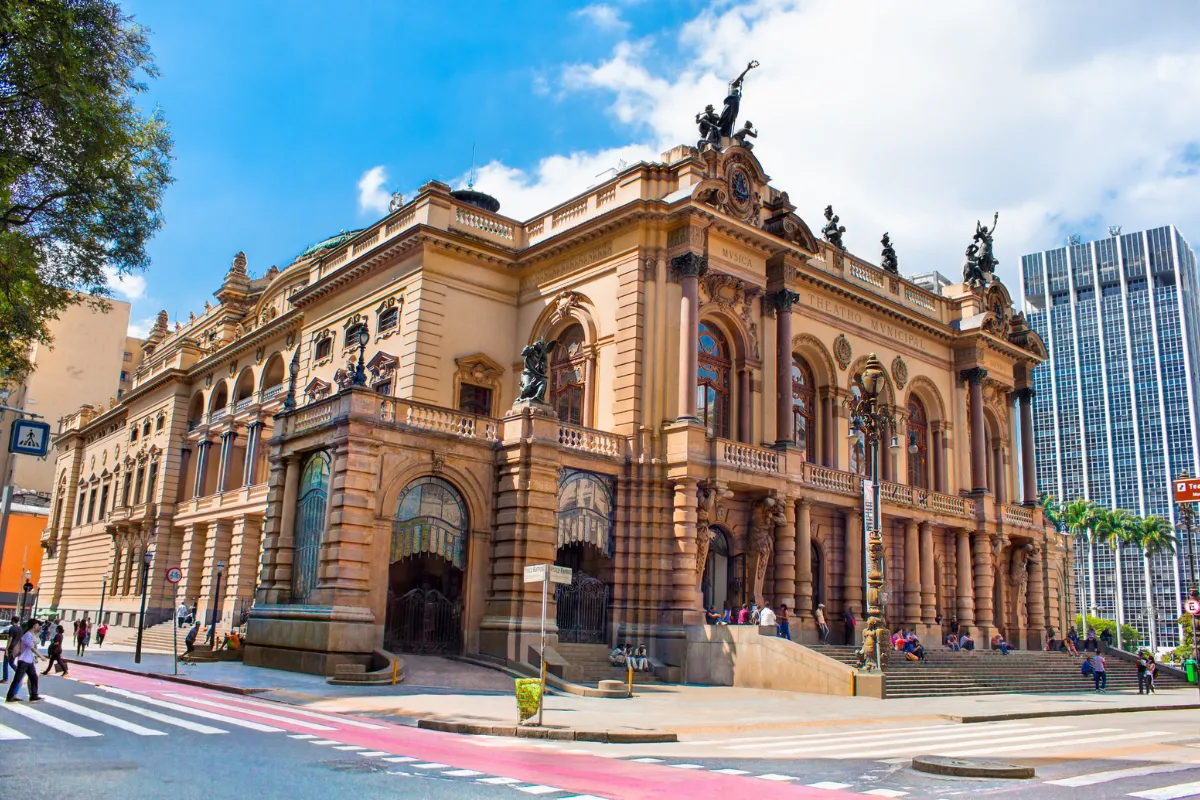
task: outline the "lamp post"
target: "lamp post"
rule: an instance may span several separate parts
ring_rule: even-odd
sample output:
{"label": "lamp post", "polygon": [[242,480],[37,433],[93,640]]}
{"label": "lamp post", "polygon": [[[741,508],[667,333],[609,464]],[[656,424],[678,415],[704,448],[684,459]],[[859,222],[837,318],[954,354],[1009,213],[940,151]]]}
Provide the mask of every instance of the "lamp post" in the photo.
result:
{"label": "lamp post", "polygon": [[147,549],[144,554],[143,560],[141,582],[141,599],[134,662],[140,665],[142,648],[149,570],[153,560],[153,553]]}
{"label": "lamp post", "polygon": [[27,607],[28,597],[33,588],[31,581],[31,571],[27,569],[24,574],[24,581],[22,587],[22,594],[19,617],[24,621]]}
{"label": "lamp post", "polygon": [[97,618],[97,625],[103,624],[103,610],[105,598],[107,591],[107,584],[110,576],[109,573],[104,573],[102,577],[102,589]]}
{"label": "lamp post", "polygon": [[215,628],[217,620],[217,604],[220,591],[220,585],[222,573],[225,563],[223,560],[218,560],[217,565],[211,604],[212,608],[211,615],[211,622],[207,638],[210,644],[215,646]]}
{"label": "lamp post", "polygon": [[358,358],[352,378],[351,385],[358,386],[367,386],[367,379],[365,371],[365,348],[371,335],[364,324],[359,330],[357,336],[359,348]]}
{"label": "lamp post", "polygon": [[[882,600],[885,592],[884,570],[880,515],[880,494],[879,479],[882,444],[889,432],[895,428],[895,417],[891,408],[878,402],[878,398],[887,374],[877,356],[873,352],[868,359],[860,379],[864,391],[857,396],[852,395],[845,401],[850,415],[851,427],[861,432],[866,444],[871,495],[870,508],[864,507],[864,523],[867,528],[867,618],[861,661],[863,668],[884,670],[886,665],[886,652],[888,647],[885,611]],[[899,448],[897,437],[893,436],[890,441],[893,448]]]}

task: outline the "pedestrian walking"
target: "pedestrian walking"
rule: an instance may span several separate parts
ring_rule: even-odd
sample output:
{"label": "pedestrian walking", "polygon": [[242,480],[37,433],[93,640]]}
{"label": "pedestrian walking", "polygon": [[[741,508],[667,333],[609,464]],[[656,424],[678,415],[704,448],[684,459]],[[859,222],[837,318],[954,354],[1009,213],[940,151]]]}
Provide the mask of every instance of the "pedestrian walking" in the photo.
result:
{"label": "pedestrian walking", "polygon": [[1158,666],[1153,653],[1147,653],[1147,687],[1148,693],[1156,694],[1156,682],[1158,670]]}
{"label": "pedestrian walking", "polygon": [[779,612],[777,616],[777,637],[786,639],[790,641],[790,628],[788,608],[786,604],[781,604]]}
{"label": "pedestrian walking", "polygon": [[1094,679],[1097,692],[1105,693],[1107,684],[1106,665],[1106,660],[1102,654],[1097,654],[1094,663]]}
{"label": "pedestrian walking", "polygon": [[189,656],[193,652],[196,639],[198,635],[200,626],[198,621],[193,621],[193,626],[185,637],[185,656]]}
{"label": "pedestrian walking", "polygon": [[1138,695],[1149,694],[1148,683],[1148,660],[1146,651],[1142,651],[1138,653],[1136,665],[1138,681]]}
{"label": "pedestrian walking", "polygon": [[40,642],[43,647],[46,646],[48,637],[54,625],[54,620],[52,616],[42,626],[40,636]]}
{"label": "pedestrian walking", "polygon": [[843,612],[843,619],[845,634],[845,643],[852,645],[856,643],[856,620],[853,606],[847,606]]}
{"label": "pedestrian walking", "polygon": [[14,615],[11,619],[11,623],[6,631],[7,639],[3,657],[3,682],[8,683],[10,670],[16,671],[15,659],[17,652],[18,644],[23,633],[19,617]]}
{"label": "pedestrian walking", "polygon": [[181,629],[187,622],[189,614],[189,609],[185,601],[182,600],[177,610],[177,626]]}
{"label": "pedestrian walking", "polygon": [[6,702],[17,702],[17,694],[23,678],[27,677],[29,685],[29,702],[37,702],[42,699],[39,694],[38,675],[35,665],[38,658],[36,637],[40,631],[41,624],[39,620],[34,619],[26,623],[26,627],[18,641],[19,645],[16,657],[16,672],[7,692]]}
{"label": "pedestrian walking", "polygon": [[101,623],[97,629],[97,642],[98,646],[102,646],[103,642],[108,630],[108,626],[107,623]]}
{"label": "pedestrian walking", "polygon": [[77,644],[76,647],[77,657],[83,657],[85,651],[88,644],[88,638],[91,631],[86,617],[80,620],[76,635]]}
{"label": "pedestrian walking", "polygon": [[53,666],[57,666],[59,673],[65,677],[68,673],[68,668],[62,657],[62,651],[65,629],[63,625],[56,625],[56,631],[51,640],[48,650],[48,662],[45,671],[41,674],[45,675],[48,674]]}
{"label": "pedestrian walking", "polygon": [[814,617],[817,625],[821,644],[828,644],[829,627],[826,622],[823,603],[819,603],[814,613]]}

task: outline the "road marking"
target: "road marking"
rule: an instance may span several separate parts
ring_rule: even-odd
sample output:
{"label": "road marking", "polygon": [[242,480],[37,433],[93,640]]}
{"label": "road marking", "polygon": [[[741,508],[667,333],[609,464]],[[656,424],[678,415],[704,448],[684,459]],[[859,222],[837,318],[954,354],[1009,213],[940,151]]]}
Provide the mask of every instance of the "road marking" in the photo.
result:
{"label": "road marking", "polygon": [[784,782],[798,779],[794,776],[784,775],[780,774],[768,773],[767,774],[757,775],[758,778],[771,781]]}
{"label": "road marking", "polygon": [[[828,743],[831,747],[840,744],[849,744],[881,739],[896,740],[908,740],[930,736],[943,736],[965,732],[963,725],[937,725],[914,730],[908,729],[888,729],[868,731],[859,731],[855,734],[823,735],[819,734],[791,737],[786,741],[781,741],[771,745],[754,744],[750,745],[731,745],[720,749],[727,750],[738,750],[761,749],[765,752],[789,752],[765,749],[782,745],[797,744],[807,741],[816,741],[823,744]],[[994,732],[1029,729],[1034,726],[1028,723],[1006,723],[998,725],[992,725],[983,730]]]}
{"label": "road marking", "polygon": [[577,795],[561,798],[558,800],[603,800],[605,799],[596,796],[590,795]]}
{"label": "road marking", "polygon": [[225,717],[209,712],[145,696],[129,691],[113,687],[99,686],[101,690],[148,704],[169,709],[173,711],[220,722],[261,732],[283,732],[282,729],[250,721]]}
{"label": "road marking", "polygon": [[56,718],[35,709],[13,703],[7,703],[3,707],[12,712],[77,738],[99,737],[103,734]]}
{"label": "road marking", "polygon": [[812,784],[807,784],[807,788],[813,788],[827,790],[840,790],[849,788],[853,785],[849,784],[825,781]]}
{"label": "road marking", "polygon": [[863,794],[877,796],[892,798],[896,798],[906,796],[908,792],[886,789],[876,789],[863,792]]}
{"label": "road marking", "polygon": [[1159,764],[1086,774],[1063,779],[1044,781],[1048,784],[1069,787],[1081,787],[1126,778],[1168,773],[1196,769],[1200,764],[1194,763],[1172,763],[1170,764]]}
{"label": "road marking", "polygon": [[[983,745],[990,746],[997,743],[1024,742],[1034,739],[1059,738],[1078,736],[1080,731],[1072,726],[1046,726],[1041,730],[1053,730],[1057,728],[1066,728],[1052,733],[1035,734],[1028,731],[1013,732],[997,737],[984,733],[965,734],[948,740],[932,742],[925,740],[919,740],[901,745],[891,746],[872,752],[873,756],[881,757],[894,756],[926,750],[931,754],[945,754],[956,750],[976,748]],[[848,752],[825,754],[831,758],[861,757],[852,749]],[[1119,729],[1096,729],[1097,732],[1111,732]],[[845,751],[844,747],[838,750]]]}
{"label": "road marking", "polygon": [[365,746],[353,745],[341,745],[332,748],[332,749],[342,751],[359,751],[366,750]]}
{"label": "road marking", "polygon": [[428,763],[413,764],[413,768],[425,770],[442,769],[446,769],[448,765],[436,762],[426,762]]}
{"label": "road marking", "polygon": [[322,724],[303,721],[280,715],[233,706],[193,696],[168,693],[166,696],[176,700],[199,704],[220,709],[264,718],[279,722],[284,722],[296,726],[313,730],[331,731],[336,729]]}
{"label": "road marking", "polygon": [[649,757],[644,757],[640,758],[636,758],[630,760],[638,763],[662,763],[664,759]]}
{"label": "road marking", "polygon": [[[1154,736],[1171,735],[1160,731],[1151,731],[1112,736],[1111,735],[1090,737],[1063,742],[1028,745],[1020,745],[963,752],[953,750],[953,755],[989,755],[993,753],[1002,753],[1033,749],[1041,750],[1076,745],[1098,743],[1103,743],[1122,740],[1148,738]],[[1089,732],[1099,732],[1104,729],[1097,729]]]}
{"label": "road marking", "polygon": [[375,758],[383,756],[390,755],[387,751],[368,751],[364,752],[359,752],[358,755],[365,757]]}
{"label": "road marking", "polygon": [[561,792],[559,788],[542,785],[530,785],[526,786],[513,786],[517,790],[527,794],[538,795]]}
{"label": "road marking", "polygon": [[1190,797],[1200,794],[1200,782],[1193,782],[1132,793],[1126,796],[1141,798],[1145,800],[1175,800],[1182,798]]}
{"label": "road marking", "polygon": [[30,737],[16,730],[0,724],[0,741],[15,740],[29,739]]}
{"label": "road marking", "polygon": [[[728,745],[731,741],[738,742],[756,742],[817,739],[830,739],[862,736],[873,731],[865,729],[853,729],[855,730],[821,734],[795,735],[783,735],[752,737],[741,737],[736,739],[685,741],[686,744],[697,745]],[[895,733],[917,731],[958,726],[943,723],[941,724],[911,727],[876,729],[872,732],[883,733]]]}
{"label": "road marking", "polygon": [[[1000,732],[995,729],[979,730],[964,730],[956,726],[953,730],[922,735],[880,736],[867,736],[860,739],[830,744],[778,750],[762,751],[775,755],[804,754],[850,750],[861,756],[883,757],[889,749],[888,745],[904,745],[906,750],[925,742],[987,738],[1000,735],[1023,733],[1032,726],[1023,725],[1018,727]],[[1074,730],[1076,726],[1064,725],[1062,726],[1042,726],[1038,730]],[[873,748],[879,748],[880,752],[876,752]]]}
{"label": "road marking", "polygon": [[315,735],[311,734],[289,734],[288,738],[291,738],[299,740],[311,740],[319,738]]}
{"label": "road marking", "polygon": [[729,768],[724,768],[711,771],[719,774],[734,775],[743,775],[750,774],[748,770],[744,770]]}
{"label": "road marking", "polygon": [[385,725],[363,722],[355,719],[345,718],[294,707],[288,704],[270,703],[240,698],[229,698],[227,702],[237,705],[253,706],[258,708],[275,709],[285,708],[289,714],[295,714],[344,725],[375,730],[386,729]]}
{"label": "road marking", "polygon": [[173,717],[109,698],[93,695],[81,695],[76,698],[88,700],[124,710],[151,719],[206,735],[228,733],[225,730]]}
{"label": "road marking", "polygon": [[407,763],[412,762],[418,760],[418,759],[412,757],[400,756],[395,756],[391,757],[385,758],[383,760],[390,763]]}
{"label": "road marking", "polygon": [[47,703],[87,718],[98,721],[140,736],[166,736],[166,732],[141,726],[72,702],[53,697],[45,697]]}
{"label": "road marking", "polygon": [[310,743],[316,745],[324,746],[341,744],[342,743],[336,740],[318,739],[309,740]]}
{"label": "road marking", "polygon": [[705,768],[701,765],[684,763],[685,764],[671,764],[666,766],[674,768],[690,770],[703,769]]}
{"label": "road marking", "polygon": [[509,785],[522,782],[516,779],[504,777],[490,777],[477,779],[477,782],[486,784],[497,785]]}
{"label": "road marking", "polygon": [[468,769],[456,769],[444,771],[442,774],[446,776],[457,777],[475,777],[485,774],[479,771]]}

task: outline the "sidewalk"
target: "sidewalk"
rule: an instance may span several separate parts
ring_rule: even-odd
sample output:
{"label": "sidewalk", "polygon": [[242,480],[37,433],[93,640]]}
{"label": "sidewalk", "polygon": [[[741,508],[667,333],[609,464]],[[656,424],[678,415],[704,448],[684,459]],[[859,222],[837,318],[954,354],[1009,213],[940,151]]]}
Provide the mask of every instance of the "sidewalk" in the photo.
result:
{"label": "sidewalk", "polygon": [[[879,700],[724,687],[658,686],[636,689],[633,699],[611,699],[564,695],[547,695],[545,708],[546,724],[582,730],[671,731],[683,736],[849,725],[953,719],[962,722],[1083,714],[1131,712],[1161,708],[1200,709],[1200,697],[1194,688],[1164,691],[1149,697],[1132,693],[1044,695],[1025,694]],[[191,680],[254,691],[266,697],[324,711],[375,715],[411,725],[421,719],[512,726],[517,718],[512,679],[497,671],[431,656],[405,656],[406,680],[395,686],[331,686],[322,677],[226,662],[180,666],[179,674]],[[89,650],[80,664],[115,667],[157,675],[172,675],[170,655],[144,654],[140,665],[133,664],[133,653]]]}

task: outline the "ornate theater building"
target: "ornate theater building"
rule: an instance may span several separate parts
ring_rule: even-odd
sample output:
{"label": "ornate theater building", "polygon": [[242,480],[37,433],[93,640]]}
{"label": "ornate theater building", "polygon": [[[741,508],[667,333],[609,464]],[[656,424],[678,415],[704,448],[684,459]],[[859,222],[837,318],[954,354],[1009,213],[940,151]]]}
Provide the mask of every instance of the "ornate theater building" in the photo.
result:
{"label": "ornate theater building", "polygon": [[[793,639],[816,641],[812,610],[821,602],[838,639],[843,608],[864,613],[863,439],[846,412],[870,353],[887,369],[880,397],[896,418],[880,463],[887,622],[936,641],[952,614],[983,643],[998,629],[1019,647],[1039,647],[1046,629],[1069,624],[1068,541],[1045,524],[1034,494],[1030,374],[1046,351],[991,274],[934,293],[900,276],[889,244],[881,268],[843,250],[835,216],[818,240],[784,191],[775,188],[744,137],[721,132],[637,165],[525,222],[505,217],[489,195],[430,182],[375,225],[314,244],[287,266],[252,279],[240,252],[204,312],[171,330],[164,311],[148,338],[133,389],[107,408],[85,407],[62,424],[42,595],[69,618],[103,611],[111,625],[135,625],[142,606],[140,573],[149,550],[145,623],[167,621],[180,599],[249,626],[246,662],[330,674],[341,663],[367,663],[373,651],[477,653],[529,663],[538,641],[542,586],[522,582],[526,565],[553,563],[573,567],[573,580],[551,595],[549,658],[569,668],[566,643],[645,642],[668,678],[685,664],[687,631],[704,624],[704,608],[764,601],[794,609]],[[518,403],[525,347],[550,342],[545,403]],[[177,598],[163,574],[174,565],[184,572]],[[992,241],[982,226],[972,249]]]}

